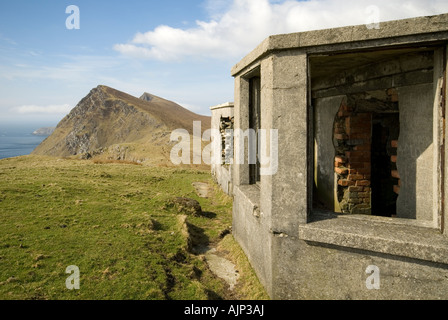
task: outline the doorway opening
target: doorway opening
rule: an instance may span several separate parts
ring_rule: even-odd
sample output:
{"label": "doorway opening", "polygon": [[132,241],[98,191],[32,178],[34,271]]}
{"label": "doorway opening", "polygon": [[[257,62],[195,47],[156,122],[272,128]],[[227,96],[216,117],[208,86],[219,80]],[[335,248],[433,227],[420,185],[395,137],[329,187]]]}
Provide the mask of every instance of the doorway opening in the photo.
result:
{"label": "doorway opening", "polygon": [[391,114],[374,114],[372,121],[372,139],[371,162],[372,167],[371,184],[372,192],[371,197],[372,215],[391,217],[396,216],[396,203],[399,192],[400,182],[396,163],[397,159],[397,143],[399,132],[399,114],[395,113]]}

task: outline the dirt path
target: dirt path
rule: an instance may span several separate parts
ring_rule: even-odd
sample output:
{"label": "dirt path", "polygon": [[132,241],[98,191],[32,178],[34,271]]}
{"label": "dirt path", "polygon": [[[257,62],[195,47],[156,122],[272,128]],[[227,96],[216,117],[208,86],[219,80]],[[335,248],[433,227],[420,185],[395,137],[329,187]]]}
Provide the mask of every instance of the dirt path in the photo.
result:
{"label": "dirt path", "polygon": [[[211,271],[218,277],[224,280],[229,286],[229,290],[232,292],[238,282],[239,274],[234,263],[227,259],[222,256],[215,246],[203,245],[199,245],[195,247],[194,246],[193,251],[195,254],[204,255],[206,261]],[[211,194],[210,187],[208,183],[196,182],[192,184],[195,188],[197,193],[200,197],[207,198]]]}
{"label": "dirt path", "polygon": [[217,249],[213,247],[205,246],[198,246],[193,249],[194,254],[204,255],[206,261],[211,271],[218,277],[224,280],[229,286],[229,290],[233,291],[238,282],[239,274],[237,270],[235,265],[229,260],[221,256]]}
{"label": "dirt path", "polygon": [[197,193],[199,197],[205,198],[209,198],[208,197],[210,193],[210,187],[208,183],[200,182],[195,182],[192,184],[195,189],[196,189],[196,193]]}

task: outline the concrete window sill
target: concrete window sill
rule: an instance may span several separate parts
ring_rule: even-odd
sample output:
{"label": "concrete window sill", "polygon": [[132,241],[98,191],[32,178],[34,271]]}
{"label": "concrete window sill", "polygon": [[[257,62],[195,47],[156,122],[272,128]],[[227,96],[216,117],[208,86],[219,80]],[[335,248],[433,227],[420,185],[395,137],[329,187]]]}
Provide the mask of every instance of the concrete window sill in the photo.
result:
{"label": "concrete window sill", "polygon": [[437,230],[432,228],[412,225],[406,225],[401,222],[395,223],[388,221],[391,219],[367,216],[347,216],[325,215],[316,214],[314,221],[307,224],[299,226],[299,239],[309,242],[327,244],[336,246],[356,249],[385,254],[429,261],[436,263],[448,264],[448,239]]}
{"label": "concrete window sill", "polygon": [[260,209],[260,189],[259,185],[255,184],[251,184],[253,185],[245,185],[235,186],[234,189],[234,196],[238,197],[241,199],[245,199],[246,204],[251,206],[249,210],[251,210],[254,217],[258,219],[261,217]]}
{"label": "concrete window sill", "polygon": [[245,185],[235,186],[235,191],[237,191],[241,193],[254,207],[258,207],[260,202],[260,186],[256,184],[252,184],[250,185]]}

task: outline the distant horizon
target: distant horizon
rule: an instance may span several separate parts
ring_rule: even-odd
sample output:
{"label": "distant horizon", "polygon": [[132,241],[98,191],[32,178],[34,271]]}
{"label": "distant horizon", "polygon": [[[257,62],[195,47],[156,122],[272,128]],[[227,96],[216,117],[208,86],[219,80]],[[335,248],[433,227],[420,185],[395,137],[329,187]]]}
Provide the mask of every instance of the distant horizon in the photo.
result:
{"label": "distant horizon", "polygon": [[56,121],[48,120],[34,120],[36,121],[30,120],[22,121],[19,119],[13,119],[9,121],[4,120],[0,119],[0,132],[4,131],[5,128],[10,129],[14,128],[18,128],[19,130],[25,127],[29,128],[33,128],[35,127],[34,131],[35,130],[46,127],[56,127],[57,125],[63,118],[59,119],[61,120],[54,120]]}
{"label": "distant horizon", "polygon": [[41,128],[38,123],[33,124],[29,123],[25,123],[19,124],[15,123],[5,124],[0,123],[0,159],[2,159],[28,155],[47,137],[45,136],[32,135],[34,131]]}

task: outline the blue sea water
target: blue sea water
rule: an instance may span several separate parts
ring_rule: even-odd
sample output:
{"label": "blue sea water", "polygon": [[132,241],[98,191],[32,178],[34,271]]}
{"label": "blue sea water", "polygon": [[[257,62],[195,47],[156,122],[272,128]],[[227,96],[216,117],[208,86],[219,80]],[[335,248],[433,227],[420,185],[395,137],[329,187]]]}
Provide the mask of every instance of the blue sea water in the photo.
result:
{"label": "blue sea water", "polygon": [[47,125],[22,125],[4,124],[0,124],[0,159],[28,155],[47,137],[43,136],[38,136],[31,134],[36,130],[42,127],[49,126]]}

